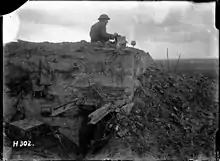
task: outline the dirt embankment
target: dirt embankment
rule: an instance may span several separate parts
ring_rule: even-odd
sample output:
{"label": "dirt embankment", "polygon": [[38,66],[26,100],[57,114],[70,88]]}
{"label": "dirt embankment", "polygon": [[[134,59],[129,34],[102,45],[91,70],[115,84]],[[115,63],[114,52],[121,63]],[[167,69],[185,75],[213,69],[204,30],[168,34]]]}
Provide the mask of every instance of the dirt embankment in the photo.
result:
{"label": "dirt embankment", "polygon": [[[173,73],[153,67],[149,67],[154,63],[149,55],[149,58],[139,60],[147,62],[147,66],[142,66],[138,69],[147,68],[143,75],[138,76],[139,86],[134,93],[134,107],[129,116],[121,114],[118,116],[119,132],[102,151],[102,153],[95,156],[88,156],[94,159],[114,158],[115,159],[127,159],[144,158],[144,160],[154,160],[158,158],[178,158],[178,160],[184,160],[195,157],[195,158],[200,154],[204,154],[208,156],[213,156],[214,152],[215,132],[217,128],[217,120],[218,102],[216,101],[217,81],[208,79],[202,75],[187,76],[180,73]],[[12,100],[21,87],[20,82],[25,82],[23,79],[30,80],[35,78],[34,72],[38,75],[40,59],[44,66],[50,66],[53,70],[51,77],[46,75],[52,71],[46,71],[47,67],[43,67],[44,71],[40,78],[41,84],[48,84],[55,77],[59,78],[54,84],[53,93],[58,93],[56,101],[60,103],[70,100],[75,97],[76,90],[73,86],[77,84],[80,87],[88,85],[88,78],[74,82],[77,76],[83,73],[92,73],[89,77],[98,78],[101,87],[104,85],[117,87],[118,86],[125,88],[126,81],[122,80],[120,76],[129,75],[129,71],[121,71],[112,81],[112,77],[106,73],[114,73],[118,70],[107,72],[103,55],[99,46],[95,49],[90,45],[85,45],[87,42],[54,44],[48,43],[43,43],[39,44],[35,43],[20,42],[9,45],[5,50],[5,72],[5,83],[9,83],[7,88],[13,87],[13,96],[6,96]],[[132,67],[130,64],[131,60],[119,59],[123,65],[127,66]],[[39,114],[39,110],[29,108],[29,116],[33,116],[36,112]],[[28,94],[31,88],[27,88],[30,82],[26,82],[23,86]],[[110,49],[104,51],[111,55],[114,50]],[[142,52],[142,51],[130,49],[131,54],[137,51]],[[107,95],[109,90],[104,90]],[[116,95],[111,98],[120,97]],[[30,107],[37,108],[37,105]],[[68,123],[68,119],[63,121]],[[121,149],[126,149],[127,153]],[[48,63],[44,63],[46,59]],[[114,91],[110,94],[114,95]],[[84,51],[91,51],[89,53]],[[114,60],[113,58],[108,60]],[[97,63],[98,61],[103,63]]]}

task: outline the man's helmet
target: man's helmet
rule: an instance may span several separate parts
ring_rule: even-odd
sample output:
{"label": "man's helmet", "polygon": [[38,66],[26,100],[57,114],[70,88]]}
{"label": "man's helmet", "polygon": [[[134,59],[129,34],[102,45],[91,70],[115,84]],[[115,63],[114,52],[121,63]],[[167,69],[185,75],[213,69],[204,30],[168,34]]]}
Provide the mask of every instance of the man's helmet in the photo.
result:
{"label": "man's helmet", "polygon": [[110,20],[110,19],[107,14],[104,14],[100,15],[101,16],[97,19],[100,20]]}

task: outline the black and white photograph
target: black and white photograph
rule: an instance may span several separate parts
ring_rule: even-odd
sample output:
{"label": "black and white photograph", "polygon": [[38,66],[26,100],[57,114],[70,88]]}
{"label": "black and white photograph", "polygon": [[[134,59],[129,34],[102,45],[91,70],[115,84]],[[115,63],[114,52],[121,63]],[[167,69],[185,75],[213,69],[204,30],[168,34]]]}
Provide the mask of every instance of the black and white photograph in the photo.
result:
{"label": "black and white photograph", "polygon": [[216,19],[215,2],[198,3],[186,1],[150,1],[146,2],[134,1],[28,1],[16,10],[3,16],[3,155],[3,160],[140,160],[149,161],[164,160],[187,161],[216,161],[219,157],[216,133],[218,129],[219,93],[219,30],[215,27]]}

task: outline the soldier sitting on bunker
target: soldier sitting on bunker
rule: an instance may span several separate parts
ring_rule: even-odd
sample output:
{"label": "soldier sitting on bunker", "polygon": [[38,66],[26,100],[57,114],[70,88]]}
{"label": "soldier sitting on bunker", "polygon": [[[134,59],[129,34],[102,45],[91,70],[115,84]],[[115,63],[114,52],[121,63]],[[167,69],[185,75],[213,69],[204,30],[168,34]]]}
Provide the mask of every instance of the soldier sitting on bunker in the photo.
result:
{"label": "soldier sitting on bunker", "polygon": [[96,42],[101,41],[99,42],[105,43],[109,41],[110,40],[114,40],[117,35],[117,33],[113,34],[110,34],[106,32],[106,26],[108,22],[109,19],[110,21],[110,19],[107,14],[103,14],[98,18],[99,22],[95,23],[91,28],[90,32],[91,42]]}

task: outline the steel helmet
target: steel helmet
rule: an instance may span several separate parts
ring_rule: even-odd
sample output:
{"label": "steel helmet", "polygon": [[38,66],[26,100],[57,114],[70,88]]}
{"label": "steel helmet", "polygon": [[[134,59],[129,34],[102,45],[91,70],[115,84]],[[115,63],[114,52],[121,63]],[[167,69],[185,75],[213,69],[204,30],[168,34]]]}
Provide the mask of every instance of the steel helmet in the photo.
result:
{"label": "steel helmet", "polygon": [[100,20],[102,19],[103,20],[110,20],[110,19],[107,14],[104,14],[100,15],[101,16],[97,19]]}

